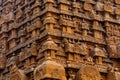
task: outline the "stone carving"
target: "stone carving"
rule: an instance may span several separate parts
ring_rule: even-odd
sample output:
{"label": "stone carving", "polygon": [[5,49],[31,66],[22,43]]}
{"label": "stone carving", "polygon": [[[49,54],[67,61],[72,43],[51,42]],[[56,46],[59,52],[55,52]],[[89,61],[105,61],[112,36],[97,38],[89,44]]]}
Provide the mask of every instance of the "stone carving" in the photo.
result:
{"label": "stone carving", "polygon": [[68,52],[74,52],[73,47],[74,49],[74,44],[70,43],[66,43],[65,46],[65,51]]}
{"label": "stone carving", "polygon": [[55,58],[56,50],[57,52],[58,48],[57,44],[55,44],[55,43],[52,39],[51,37],[48,37],[47,41],[43,43],[40,51],[39,52],[44,54],[46,58],[49,57]]}
{"label": "stone carving", "polygon": [[117,53],[120,54],[120,51],[119,53],[120,49],[120,44],[118,44],[117,47]]}
{"label": "stone carving", "polygon": [[100,49],[96,44],[95,47],[93,50],[94,53],[93,56],[96,57],[96,61],[95,59],[96,64],[102,64],[102,58],[105,58],[106,57],[106,53],[104,49]]}
{"label": "stone carving", "polygon": [[22,61],[23,59],[25,54],[24,49],[21,49],[21,52],[19,54],[19,60]]}
{"label": "stone carving", "polygon": [[14,54],[13,53],[11,58],[7,59],[7,63],[6,66],[10,66],[16,64],[20,63],[19,62],[18,56],[14,56],[16,55]]}
{"label": "stone carving", "polygon": [[85,2],[84,5],[84,9],[88,11],[89,11],[93,10],[92,5],[89,3]]}
{"label": "stone carving", "polygon": [[5,68],[6,64],[6,58],[4,54],[2,52],[1,54],[3,47],[2,49],[2,45],[0,45],[0,62],[1,62],[0,66],[0,70]]}
{"label": "stone carving", "polygon": [[120,77],[120,73],[118,72],[110,72],[107,77],[108,80],[119,80],[120,79],[119,75]]}
{"label": "stone carving", "polygon": [[48,57],[48,60],[44,62],[35,69],[34,74],[34,79],[36,80],[45,79],[49,78],[47,79],[55,79],[66,80],[64,67],[61,65],[53,61],[51,61]]}
{"label": "stone carving", "polygon": [[17,19],[21,18],[23,13],[19,5],[18,7],[18,11],[16,17]]}
{"label": "stone carving", "polygon": [[0,70],[5,68],[6,62],[6,57],[2,54],[0,54],[0,62],[1,62],[0,66]]}
{"label": "stone carving", "polygon": [[16,65],[13,65],[11,70],[11,74],[9,78],[9,80],[27,80],[27,78],[25,74],[24,75],[24,71],[18,69]]}
{"label": "stone carving", "polygon": [[115,3],[120,4],[119,0],[115,0]]}
{"label": "stone carving", "polygon": [[[110,80],[112,79],[119,80],[120,64],[119,65],[120,59],[120,18],[120,0],[0,0],[0,43],[2,47],[0,45],[0,80],[58,80],[101,80],[99,79],[106,80]],[[28,79],[26,77],[27,75]]]}
{"label": "stone carving", "polygon": [[115,44],[113,45],[109,45],[108,47],[110,55],[110,57],[120,58],[118,57],[120,57],[119,53],[120,54],[119,52],[120,48],[120,44]]}
{"label": "stone carving", "polygon": [[103,6],[104,4],[100,2],[97,2],[96,6],[96,10],[98,10],[102,11],[103,10]]}
{"label": "stone carving", "polygon": [[113,53],[113,55],[117,53],[116,45],[110,45],[109,48],[110,53],[111,51],[111,56]]}
{"label": "stone carving", "polygon": [[56,22],[54,18],[52,17],[49,17],[45,18],[44,22],[43,22],[46,28],[46,29],[51,30],[53,30],[54,25]]}
{"label": "stone carving", "polygon": [[83,29],[82,34],[85,36],[89,35],[88,34],[89,27],[88,22],[87,24],[85,20],[84,19],[81,25],[82,25],[82,31]]}
{"label": "stone carving", "polygon": [[100,26],[99,22],[95,21],[93,23],[94,35],[94,37],[97,39],[103,39],[103,34],[102,36],[103,32],[105,32],[102,26]]}
{"label": "stone carving", "polygon": [[11,12],[7,15],[8,18],[9,16],[8,21],[14,20],[14,14],[15,13]]}
{"label": "stone carving", "polygon": [[37,56],[37,43],[35,42],[33,42],[31,46],[31,54],[35,56]]}
{"label": "stone carving", "polygon": [[[82,66],[79,71],[77,75],[77,76],[76,80],[101,80],[101,77],[99,72],[95,67],[89,66]],[[92,73],[91,74],[91,72],[92,72]]]}

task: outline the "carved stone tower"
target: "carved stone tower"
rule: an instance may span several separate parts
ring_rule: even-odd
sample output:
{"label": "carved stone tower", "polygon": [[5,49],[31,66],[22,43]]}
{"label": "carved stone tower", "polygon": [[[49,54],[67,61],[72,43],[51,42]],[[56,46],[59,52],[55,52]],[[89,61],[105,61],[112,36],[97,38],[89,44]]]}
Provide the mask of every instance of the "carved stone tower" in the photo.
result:
{"label": "carved stone tower", "polygon": [[120,80],[120,0],[0,0],[0,80]]}

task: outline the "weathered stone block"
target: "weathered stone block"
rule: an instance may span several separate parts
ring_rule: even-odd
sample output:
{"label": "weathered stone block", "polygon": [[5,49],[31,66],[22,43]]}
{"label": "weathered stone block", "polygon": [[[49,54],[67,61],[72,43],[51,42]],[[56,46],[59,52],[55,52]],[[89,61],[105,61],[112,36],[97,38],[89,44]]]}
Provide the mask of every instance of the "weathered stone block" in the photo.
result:
{"label": "weathered stone block", "polygon": [[93,9],[92,5],[90,3],[86,3],[85,1],[84,5],[84,9],[88,11],[92,11]]}
{"label": "weathered stone block", "polygon": [[97,2],[96,5],[96,10],[100,11],[104,10],[103,9],[104,4],[99,2]]}
{"label": "weathered stone block", "polygon": [[119,15],[120,15],[120,8],[116,8],[115,11],[116,14]]}
{"label": "weathered stone block", "polygon": [[120,4],[120,0],[115,0],[116,5],[117,4]]}
{"label": "weathered stone block", "polygon": [[107,78],[107,80],[120,80],[120,72],[109,72]]}
{"label": "weathered stone block", "polygon": [[115,10],[114,9],[112,6],[108,5],[105,4],[104,6],[104,10],[111,13]]}

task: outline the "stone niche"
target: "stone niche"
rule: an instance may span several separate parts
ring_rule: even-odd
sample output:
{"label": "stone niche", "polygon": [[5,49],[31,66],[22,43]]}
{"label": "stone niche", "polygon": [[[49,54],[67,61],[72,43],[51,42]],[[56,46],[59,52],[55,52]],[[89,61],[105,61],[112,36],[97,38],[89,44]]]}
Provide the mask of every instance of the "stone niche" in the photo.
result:
{"label": "stone niche", "polygon": [[66,80],[65,71],[64,67],[61,65],[51,60],[46,60],[48,61],[44,61],[42,64],[35,68],[34,73],[34,80],[48,80],[46,79],[53,80]]}

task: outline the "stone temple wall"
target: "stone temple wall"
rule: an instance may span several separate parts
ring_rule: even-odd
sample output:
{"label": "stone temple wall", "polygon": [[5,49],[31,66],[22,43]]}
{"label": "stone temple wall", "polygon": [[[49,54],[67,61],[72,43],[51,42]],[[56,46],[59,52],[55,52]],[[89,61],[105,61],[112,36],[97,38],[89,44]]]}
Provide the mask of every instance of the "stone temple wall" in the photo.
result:
{"label": "stone temple wall", "polygon": [[0,0],[0,80],[120,80],[120,0]]}

